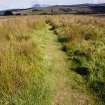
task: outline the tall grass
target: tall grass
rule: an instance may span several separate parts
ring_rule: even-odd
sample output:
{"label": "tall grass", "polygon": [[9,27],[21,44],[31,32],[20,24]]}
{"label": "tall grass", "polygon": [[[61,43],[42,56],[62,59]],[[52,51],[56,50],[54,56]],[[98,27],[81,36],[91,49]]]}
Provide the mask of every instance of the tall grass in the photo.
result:
{"label": "tall grass", "polygon": [[45,24],[43,20],[40,20],[40,17],[38,18],[33,19],[33,17],[27,18],[28,17],[23,17],[23,19],[16,17],[17,18],[13,18],[7,19],[0,23],[0,105],[47,105],[51,104],[51,99],[50,101],[51,96],[51,92],[50,85],[46,77],[48,74],[47,70],[45,70],[46,68],[44,67],[43,60],[39,46],[39,43],[36,43],[34,39],[34,31],[40,30],[45,27]]}
{"label": "tall grass", "polygon": [[[105,40],[104,36],[105,32],[105,19],[96,17],[82,16],[65,16],[40,16],[12,17],[3,19],[0,23],[0,105],[51,105],[52,99],[54,92],[53,85],[56,85],[55,80],[58,75],[58,71],[51,70],[54,69],[46,66],[51,65],[52,66],[56,63],[49,64],[52,63],[43,59],[49,60],[50,59],[46,56],[42,54],[47,52],[46,46],[51,38],[50,33],[48,29],[46,31],[46,26],[55,32],[58,36],[58,40],[62,45],[62,50],[66,52],[70,65],[70,69],[79,75],[84,79],[87,86],[95,96],[96,96],[102,101],[104,105],[105,101],[105,53]],[[49,22],[52,28],[49,27],[45,24]],[[46,51],[42,53],[42,50]],[[53,75],[57,75],[54,78]],[[82,83],[81,81],[77,84]]]}
{"label": "tall grass", "polygon": [[62,50],[67,52],[68,57],[69,61],[71,66],[70,65],[71,70],[72,70],[78,74],[80,74],[86,81],[86,83],[89,89],[102,101],[104,105],[105,99],[105,55],[105,40],[104,36],[105,32],[105,19],[96,17],[88,16],[56,16],[56,18],[52,18],[52,17],[49,18],[49,22],[53,27],[53,29],[58,36],[58,40],[62,43],[63,47]]}

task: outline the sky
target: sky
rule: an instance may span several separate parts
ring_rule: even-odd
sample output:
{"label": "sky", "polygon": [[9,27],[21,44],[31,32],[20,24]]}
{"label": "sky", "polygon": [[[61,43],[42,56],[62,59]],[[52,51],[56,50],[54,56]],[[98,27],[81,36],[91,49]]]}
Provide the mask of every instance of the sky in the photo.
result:
{"label": "sky", "polygon": [[35,4],[47,4],[54,5],[67,4],[67,5],[70,4],[71,5],[72,4],[76,4],[91,3],[105,3],[105,0],[0,0],[0,10],[6,9],[21,8],[26,8],[30,7]]}

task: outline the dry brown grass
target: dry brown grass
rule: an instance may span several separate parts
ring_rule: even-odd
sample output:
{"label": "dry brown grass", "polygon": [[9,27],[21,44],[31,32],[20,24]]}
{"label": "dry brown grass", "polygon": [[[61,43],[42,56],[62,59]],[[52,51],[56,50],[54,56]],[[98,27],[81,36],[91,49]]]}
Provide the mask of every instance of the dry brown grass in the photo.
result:
{"label": "dry brown grass", "polygon": [[39,43],[35,42],[34,37],[34,31],[36,31],[40,29],[45,28],[46,25],[43,19],[41,18],[36,16],[36,18],[32,17],[10,17],[1,19],[0,30],[0,105],[9,105],[14,104],[19,105],[23,105],[24,102],[25,104],[26,105],[31,105],[29,104],[36,105],[40,103],[48,104],[47,101],[42,98],[38,99],[40,97],[38,96],[44,95],[45,98],[49,96],[48,95],[46,92],[45,96],[43,93],[48,90],[49,90],[46,85],[50,85],[45,83],[47,82],[45,79],[45,72],[46,72],[42,62],[43,62],[42,58],[40,57],[42,56],[40,52]]}

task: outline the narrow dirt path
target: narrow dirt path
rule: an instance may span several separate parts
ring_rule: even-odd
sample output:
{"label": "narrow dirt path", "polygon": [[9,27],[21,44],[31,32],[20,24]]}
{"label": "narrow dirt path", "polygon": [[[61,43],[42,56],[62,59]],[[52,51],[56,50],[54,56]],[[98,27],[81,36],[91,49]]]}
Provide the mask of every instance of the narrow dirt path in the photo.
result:
{"label": "narrow dirt path", "polygon": [[[54,32],[50,30],[51,26],[47,24],[47,29],[40,32],[39,30],[39,33],[38,31],[39,35],[35,36],[38,37],[35,39],[40,39],[37,41],[44,42],[39,46],[41,46],[43,51],[42,51],[44,55],[44,59],[45,65],[46,65],[50,68],[52,68],[53,69],[49,69],[52,73],[51,75],[55,76],[53,77],[55,83],[56,81],[56,87],[57,87],[54,94],[54,100],[52,104],[53,105],[94,105],[93,97],[85,91],[86,89],[85,85],[83,85],[84,83],[83,78],[76,74],[70,70],[69,69],[69,65],[68,63],[66,54],[61,50],[62,46],[61,45],[58,41],[57,36]],[[82,88],[81,86],[80,84],[82,84]],[[82,81],[77,81],[80,80]],[[40,35],[40,37],[38,36]]]}

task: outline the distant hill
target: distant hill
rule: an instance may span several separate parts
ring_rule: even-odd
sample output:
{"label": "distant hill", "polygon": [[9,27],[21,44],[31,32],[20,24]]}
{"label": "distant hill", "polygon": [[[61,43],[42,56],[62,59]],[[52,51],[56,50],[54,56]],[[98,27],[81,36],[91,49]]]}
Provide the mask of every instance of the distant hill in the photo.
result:
{"label": "distant hill", "polygon": [[53,11],[59,11],[57,12],[62,11],[69,13],[94,13],[92,14],[97,13],[105,13],[105,4],[81,4],[77,5],[57,5],[49,7],[46,8],[50,10],[51,9],[53,9]]}
{"label": "distant hill", "polygon": [[34,4],[34,6],[33,4],[31,8],[37,8],[48,7],[50,5],[44,4]]}
{"label": "distant hill", "polygon": [[35,4],[31,7],[34,8],[40,8],[42,6],[39,4]]}
{"label": "distant hill", "polygon": [[[0,11],[0,15],[5,15],[5,11],[8,15],[10,12],[14,15],[20,15],[35,14],[105,14],[105,3],[101,4],[86,4],[70,5],[51,5],[53,6],[37,4],[32,5],[32,6],[31,8],[21,9],[16,9],[8,10]],[[9,13],[6,12],[10,11],[9,12]]]}

